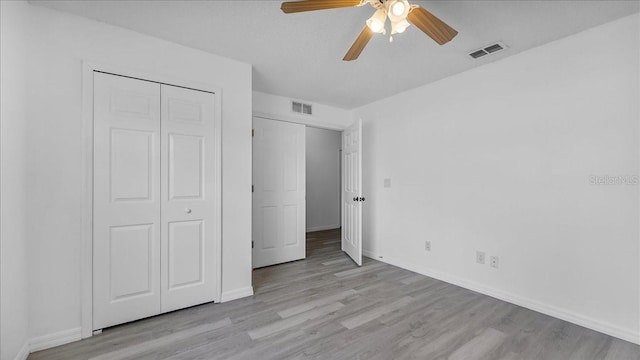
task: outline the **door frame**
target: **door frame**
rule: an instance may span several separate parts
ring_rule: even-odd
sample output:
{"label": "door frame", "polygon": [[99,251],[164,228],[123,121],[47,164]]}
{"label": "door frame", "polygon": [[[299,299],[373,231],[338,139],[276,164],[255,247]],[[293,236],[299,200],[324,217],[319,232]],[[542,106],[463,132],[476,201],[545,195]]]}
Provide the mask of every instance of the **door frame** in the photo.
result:
{"label": "door frame", "polygon": [[[342,133],[351,125],[347,126],[328,124],[324,123],[315,119],[300,118],[295,116],[282,115],[278,115],[271,113],[252,111],[252,118],[259,118],[263,119],[304,125],[306,127],[337,131],[340,133],[340,145],[339,154],[340,176],[341,177],[340,184],[340,225],[342,228],[343,222],[342,215],[343,191],[342,176],[343,178],[342,159]],[[253,183],[253,155],[252,158],[252,167],[251,165],[252,172],[251,177]],[[252,201],[252,214],[253,212],[253,199]],[[253,248],[252,250],[252,262],[253,260]],[[252,142],[252,150],[253,148],[253,140]],[[253,120],[252,122],[252,129],[253,127]],[[306,165],[306,158],[305,160],[305,167]],[[252,271],[254,270],[252,264]],[[305,211],[305,217],[306,215],[306,209]]]}
{"label": "door frame", "polygon": [[271,120],[300,124],[304,125],[308,127],[330,130],[341,132],[349,127],[341,125],[325,123],[321,121],[316,120],[312,115],[304,115],[312,118],[303,118],[295,116],[279,114],[281,115],[257,111],[252,111],[252,117],[256,117]]}
{"label": "door frame", "polygon": [[160,74],[147,72],[116,65],[104,64],[84,60],[82,64],[82,158],[81,220],[81,337],[86,338],[93,336],[93,190],[93,150],[94,146],[93,135],[93,116],[94,108],[93,104],[94,88],[93,73],[96,71],[186,88],[214,93],[214,103],[215,153],[214,157],[217,164],[214,173],[216,187],[214,191],[216,199],[216,228],[214,244],[214,254],[216,277],[215,302],[221,302],[222,286],[222,254],[221,250],[222,236],[222,190],[221,181],[222,151],[222,114],[221,107],[222,89],[212,84],[191,81]]}

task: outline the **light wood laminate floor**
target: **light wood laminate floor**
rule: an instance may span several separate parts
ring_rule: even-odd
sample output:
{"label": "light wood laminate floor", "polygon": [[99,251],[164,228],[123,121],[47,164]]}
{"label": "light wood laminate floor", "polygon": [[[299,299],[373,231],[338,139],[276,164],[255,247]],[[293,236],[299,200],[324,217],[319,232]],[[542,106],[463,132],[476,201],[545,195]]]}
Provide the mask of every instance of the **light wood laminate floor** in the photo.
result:
{"label": "light wood laminate floor", "polygon": [[308,233],[307,259],[255,270],[253,276],[255,296],[220,304],[207,304],[107,329],[101,335],[29,355],[30,360],[48,359],[55,360],[86,359],[99,360],[137,359],[381,359],[470,360],[474,359],[503,360],[527,359],[538,360],[640,360],[639,346],[557,319],[449,284],[370,259],[365,258],[363,267],[359,268],[340,250],[339,231]]}

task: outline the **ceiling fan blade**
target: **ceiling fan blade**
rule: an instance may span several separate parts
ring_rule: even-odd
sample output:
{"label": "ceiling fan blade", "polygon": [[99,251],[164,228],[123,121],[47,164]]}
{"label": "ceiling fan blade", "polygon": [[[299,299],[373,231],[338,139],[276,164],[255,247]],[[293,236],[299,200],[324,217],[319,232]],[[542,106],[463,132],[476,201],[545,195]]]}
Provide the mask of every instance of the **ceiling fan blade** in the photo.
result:
{"label": "ceiling fan blade", "polygon": [[443,45],[453,39],[458,33],[458,32],[428,11],[421,7],[417,6],[410,11],[407,17],[409,22],[417,27],[440,45]]}
{"label": "ceiling fan blade", "polygon": [[374,34],[369,28],[366,24],[365,26],[351,47],[346,54],[343,59],[345,61],[351,61],[357,59],[363,50]]}
{"label": "ceiling fan blade", "polygon": [[353,7],[357,6],[361,4],[361,0],[305,0],[301,1],[297,1],[283,2],[281,6],[281,10],[285,13],[292,13],[309,11],[330,9],[348,7]]}

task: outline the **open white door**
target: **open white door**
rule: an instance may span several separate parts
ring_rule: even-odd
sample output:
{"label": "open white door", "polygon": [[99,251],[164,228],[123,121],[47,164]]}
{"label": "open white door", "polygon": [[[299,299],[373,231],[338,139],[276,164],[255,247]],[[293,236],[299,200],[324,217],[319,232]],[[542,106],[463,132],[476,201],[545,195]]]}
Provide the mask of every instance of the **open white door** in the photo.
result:
{"label": "open white door", "polygon": [[305,258],[306,252],[306,243],[305,232],[306,228],[305,209],[306,182],[305,175],[305,125],[264,119],[253,117],[253,204],[252,209],[253,268],[257,268]]}
{"label": "open white door", "polygon": [[361,165],[362,151],[362,123],[359,118],[355,123],[343,131],[342,140],[342,205],[342,248],[360,267],[362,264],[362,222],[361,207],[362,203],[365,199],[362,195]]}

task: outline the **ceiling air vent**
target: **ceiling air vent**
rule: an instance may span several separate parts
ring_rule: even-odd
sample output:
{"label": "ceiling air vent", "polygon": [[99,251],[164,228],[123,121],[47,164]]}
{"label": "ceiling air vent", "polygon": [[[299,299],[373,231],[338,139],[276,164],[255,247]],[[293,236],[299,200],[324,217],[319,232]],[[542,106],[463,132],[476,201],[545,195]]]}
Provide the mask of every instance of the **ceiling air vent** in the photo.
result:
{"label": "ceiling air vent", "polygon": [[478,58],[488,54],[487,52],[481,49],[473,52],[469,54],[473,59]]}
{"label": "ceiling air vent", "polygon": [[503,46],[497,43],[493,45],[491,45],[483,49],[485,51],[489,53],[491,53],[505,49],[504,48]]}
{"label": "ceiling air vent", "polygon": [[300,102],[292,101],[292,111],[296,113],[299,113],[308,115],[312,115],[312,105],[310,104],[305,104]]}
{"label": "ceiling air vent", "polygon": [[475,59],[479,58],[483,56],[488,55],[505,49],[508,47],[501,42],[498,42],[491,45],[489,45],[481,49],[476,50],[469,53],[469,56]]}

